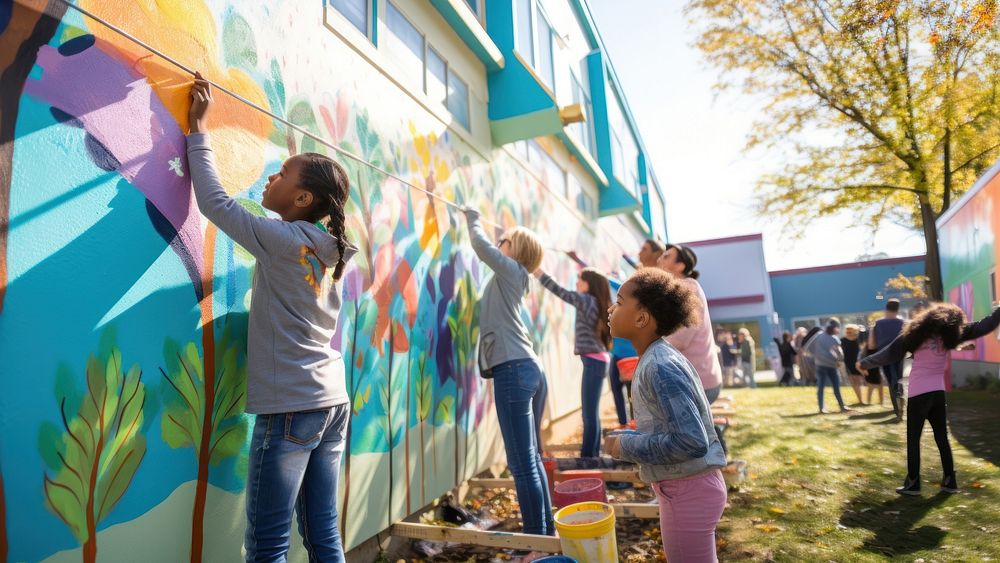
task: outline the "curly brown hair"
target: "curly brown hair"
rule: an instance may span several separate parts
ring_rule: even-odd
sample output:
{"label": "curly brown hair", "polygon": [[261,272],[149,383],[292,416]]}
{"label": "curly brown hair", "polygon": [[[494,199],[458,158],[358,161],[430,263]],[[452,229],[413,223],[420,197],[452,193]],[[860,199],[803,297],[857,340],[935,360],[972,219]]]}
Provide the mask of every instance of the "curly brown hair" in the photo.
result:
{"label": "curly brown hair", "polygon": [[926,341],[933,338],[940,338],[946,349],[955,349],[961,342],[961,334],[963,326],[966,322],[965,314],[958,306],[948,303],[933,303],[903,328],[901,336],[905,351],[912,353]]}
{"label": "curly brown hair", "polygon": [[642,307],[649,311],[656,321],[657,327],[656,333],[661,336],[668,336],[683,327],[696,326],[701,320],[699,298],[694,291],[665,272],[654,268],[645,268],[634,273],[627,281],[632,282],[632,294]]}

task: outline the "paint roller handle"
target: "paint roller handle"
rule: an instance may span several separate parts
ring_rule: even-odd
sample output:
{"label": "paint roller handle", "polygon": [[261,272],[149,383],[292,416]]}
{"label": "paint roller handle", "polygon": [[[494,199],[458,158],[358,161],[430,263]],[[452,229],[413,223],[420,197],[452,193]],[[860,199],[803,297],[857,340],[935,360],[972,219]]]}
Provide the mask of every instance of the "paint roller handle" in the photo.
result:
{"label": "paint roller handle", "polygon": [[200,72],[196,72],[194,81],[191,88],[191,105],[189,111],[189,133],[195,133],[204,132],[206,128],[205,126],[206,118],[210,108],[214,101],[210,83],[202,76]]}

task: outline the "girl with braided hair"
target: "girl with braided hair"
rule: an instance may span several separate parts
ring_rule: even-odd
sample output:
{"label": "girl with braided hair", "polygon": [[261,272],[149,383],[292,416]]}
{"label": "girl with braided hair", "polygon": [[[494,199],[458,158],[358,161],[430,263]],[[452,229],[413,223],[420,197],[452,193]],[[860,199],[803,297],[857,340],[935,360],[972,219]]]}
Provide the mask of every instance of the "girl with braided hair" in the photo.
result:
{"label": "girl with braided hair", "polygon": [[[349,408],[343,357],[331,345],[341,306],[341,280],[347,262],[357,250],[345,238],[344,206],[349,194],[349,180],[343,168],[328,157],[310,152],[286,159],[279,171],[267,178],[262,205],[280,216],[280,220],[255,216],[226,194],[219,179],[204,121],[213,101],[209,83],[198,74],[191,91],[190,132],[187,138],[188,164],[197,203],[204,216],[256,258],[249,320],[246,412],[256,415],[252,438],[247,483],[246,509],[248,522],[245,537],[246,561],[283,560],[288,552],[293,508],[297,512],[300,530],[311,561],[345,561],[338,525],[337,499],[340,464],[344,451]],[[317,222],[328,217],[325,228]]]}

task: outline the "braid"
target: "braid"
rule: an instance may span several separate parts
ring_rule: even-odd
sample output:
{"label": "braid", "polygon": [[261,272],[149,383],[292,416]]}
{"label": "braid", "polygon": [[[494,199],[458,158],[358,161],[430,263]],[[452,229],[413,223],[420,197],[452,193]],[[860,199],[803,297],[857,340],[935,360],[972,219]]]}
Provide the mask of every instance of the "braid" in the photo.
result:
{"label": "braid", "polygon": [[317,200],[313,208],[313,221],[317,221],[325,216],[329,217],[326,226],[328,233],[335,238],[338,250],[338,260],[333,272],[333,281],[338,283],[343,275],[346,264],[344,254],[347,247],[345,205],[349,196],[350,185],[347,173],[341,165],[324,155],[306,152],[303,156],[308,158],[307,163],[299,171],[301,185],[314,194]]}
{"label": "braid", "polygon": [[331,204],[329,211],[329,219],[326,226],[329,233],[335,237],[338,250],[338,260],[334,270],[333,277],[334,282],[340,281],[346,264],[343,257],[346,247],[346,219],[343,206],[334,201]]}

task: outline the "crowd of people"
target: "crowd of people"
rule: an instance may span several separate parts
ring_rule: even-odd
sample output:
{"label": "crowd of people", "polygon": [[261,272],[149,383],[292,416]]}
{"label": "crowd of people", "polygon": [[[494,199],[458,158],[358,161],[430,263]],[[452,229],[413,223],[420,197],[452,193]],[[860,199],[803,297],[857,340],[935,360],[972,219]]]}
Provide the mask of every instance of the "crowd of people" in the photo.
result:
{"label": "crowd of people", "polygon": [[[755,388],[755,342],[747,329],[714,333],[706,296],[698,280],[697,255],[690,247],[647,240],[637,254],[642,265],[622,283],[593,268],[582,269],[571,291],[540,270],[545,252],[539,237],[526,227],[511,228],[492,241],[475,210],[463,207],[473,252],[493,272],[480,297],[479,364],[481,375],[493,381],[495,407],[508,464],[513,477],[525,533],[554,536],[553,507],[542,459],[541,421],[549,386],[521,311],[532,286],[531,276],[575,309],[575,351],[581,362],[582,457],[608,456],[635,464],[658,498],[663,545],[669,561],[716,561],[715,530],[727,502],[726,486],[720,470],[726,465],[726,449],[709,407],[724,387],[738,382]],[[336,498],[350,410],[343,357],[330,347],[341,307],[341,281],[347,263],[358,250],[347,241],[344,212],[350,186],[344,167],[324,155],[308,153],[291,157],[267,180],[262,205],[281,219],[256,216],[227,195],[218,176],[205,121],[213,100],[210,84],[197,74],[191,93],[187,158],[197,204],[205,217],[256,258],[248,340],[246,412],[255,415],[247,480],[245,552],[247,561],[285,560],[294,512],[311,561],[344,561]],[[840,323],[833,318],[824,327],[785,335],[777,342],[782,365],[781,385],[816,382],[821,413],[825,386],[831,386],[842,411],[839,368],[842,364],[860,403],[862,380],[882,391],[871,372],[881,366],[897,418],[904,412],[899,383],[905,354],[914,355],[907,401],[908,473],[901,494],[919,494],[919,439],[924,421],[930,421],[942,459],[944,491],[958,490],[947,437],[943,376],[949,352],[962,342],[989,333],[1000,324],[1000,311],[970,325],[959,308],[941,303],[928,308],[907,325],[898,317],[899,302],[889,301],[885,317],[866,332],[850,325],[839,339]],[[602,435],[598,407],[604,380],[609,378],[620,425],[634,418],[635,431]],[[623,366],[626,359],[637,362],[631,375],[632,413],[626,413]],[[305,258],[308,254],[320,264],[319,274]]]}

